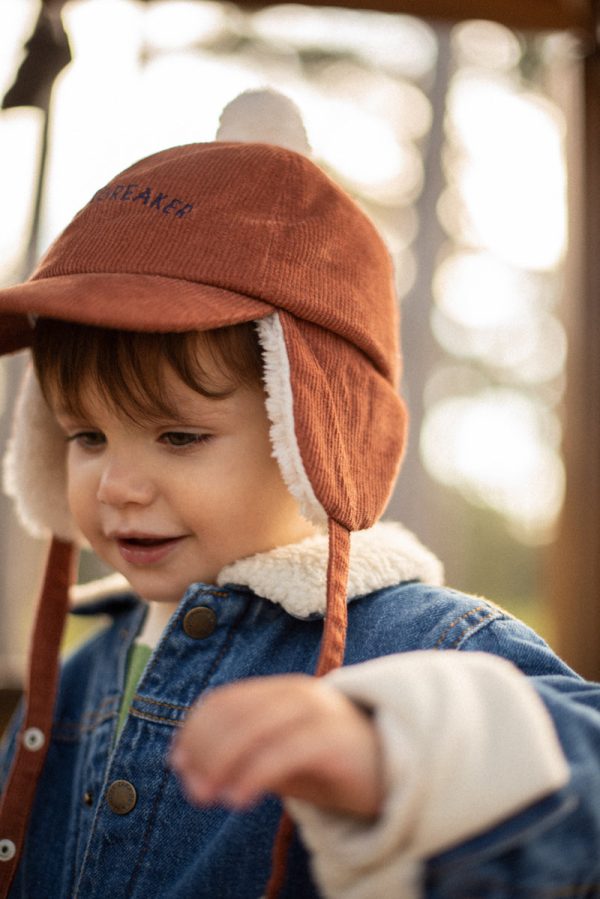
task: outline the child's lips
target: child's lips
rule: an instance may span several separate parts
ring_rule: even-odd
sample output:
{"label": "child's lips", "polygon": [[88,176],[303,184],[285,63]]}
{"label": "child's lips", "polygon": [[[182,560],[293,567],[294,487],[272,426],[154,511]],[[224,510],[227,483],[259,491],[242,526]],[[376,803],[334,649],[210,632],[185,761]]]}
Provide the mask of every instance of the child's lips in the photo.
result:
{"label": "child's lips", "polygon": [[156,564],[164,559],[185,539],[185,535],[170,536],[146,535],[115,535],[115,540],[120,553],[124,560],[135,565],[143,565]]}

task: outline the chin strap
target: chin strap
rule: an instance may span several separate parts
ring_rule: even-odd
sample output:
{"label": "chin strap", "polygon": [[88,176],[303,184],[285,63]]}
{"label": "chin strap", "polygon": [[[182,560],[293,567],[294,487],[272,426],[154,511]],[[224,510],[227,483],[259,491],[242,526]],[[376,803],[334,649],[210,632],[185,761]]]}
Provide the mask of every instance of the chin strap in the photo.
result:
{"label": "chin strap", "polygon": [[25,718],[19,735],[17,748],[0,806],[0,899],[7,896],[17,868],[39,779],[49,747],[59,671],[60,646],[68,607],[68,592],[71,580],[74,551],[73,545],[54,538],[50,548],[44,581],[39,601],[30,652],[29,675],[26,691]]}
{"label": "chin strap", "polygon": [[[330,518],[328,522],[329,532],[329,549],[327,579],[327,603],[322,640],[315,675],[322,676],[343,664],[347,626],[347,587],[350,549],[350,533],[346,528]],[[288,813],[284,812],[281,818],[272,853],[272,869],[270,878],[266,888],[265,899],[277,899],[283,886],[286,874],[287,859],[294,833],[294,824]]]}
{"label": "chin strap", "polygon": [[324,628],[319,657],[315,672],[316,676],[322,676],[343,664],[346,640],[347,624],[347,593],[350,547],[350,533],[348,529],[329,518],[329,547],[327,577],[327,601]]}

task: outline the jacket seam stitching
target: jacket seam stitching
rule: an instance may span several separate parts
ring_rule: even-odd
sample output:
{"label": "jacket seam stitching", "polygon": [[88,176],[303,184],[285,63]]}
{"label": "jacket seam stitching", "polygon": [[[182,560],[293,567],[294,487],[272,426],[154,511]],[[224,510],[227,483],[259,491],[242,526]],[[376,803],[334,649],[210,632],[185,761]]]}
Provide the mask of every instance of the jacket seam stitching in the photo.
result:
{"label": "jacket seam stitching", "polygon": [[119,700],[118,694],[112,694],[103,698],[95,710],[89,711],[83,713],[80,721],[74,722],[57,720],[54,727],[67,728],[76,728],[88,722],[93,722],[100,716],[106,713],[105,709]]}
{"label": "jacket seam stitching", "polygon": [[53,727],[53,738],[59,741],[66,742],[76,741],[78,736],[89,733],[105,722],[116,718],[116,712],[112,711],[99,715],[88,723],[84,724],[66,723],[62,725]]}
{"label": "jacket seam stitching", "polygon": [[490,613],[471,625],[471,626],[461,633],[455,642],[447,647],[449,649],[454,649],[458,648],[460,644],[467,640],[473,633],[497,619],[496,613],[491,612]]}
{"label": "jacket seam stitching", "polygon": [[[133,697],[132,702],[136,701],[168,708],[175,710],[187,711],[192,707],[189,705],[181,705],[155,699],[150,697],[146,697],[136,693]],[[131,706],[129,711],[133,711],[133,706]]]}
{"label": "jacket seam stitching", "polygon": [[[434,645],[434,648],[439,648],[453,629],[465,619],[477,613],[489,608],[487,605],[480,605],[466,612],[453,621],[441,635]],[[489,613],[486,617],[479,621],[485,620],[495,613]],[[458,638],[458,643],[462,638],[463,634],[460,635],[462,636]],[[451,645],[456,645],[456,643]]]}
{"label": "jacket seam stitching", "polygon": [[183,725],[183,721],[177,719],[173,719],[150,714],[151,713],[145,713],[134,709],[130,709],[129,714],[133,717],[158,723],[168,724],[180,727]]}

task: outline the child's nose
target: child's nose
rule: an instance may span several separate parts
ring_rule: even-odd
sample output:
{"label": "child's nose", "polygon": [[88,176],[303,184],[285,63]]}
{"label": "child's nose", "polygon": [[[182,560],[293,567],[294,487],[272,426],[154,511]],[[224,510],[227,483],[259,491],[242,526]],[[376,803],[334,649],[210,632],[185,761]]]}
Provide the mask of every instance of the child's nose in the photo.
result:
{"label": "child's nose", "polygon": [[97,492],[97,497],[100,502],[109,505],[120,507],[131,503],[145,505],[151,502],[155,494],[155,489],[152,479],[131,461],[127,462],[120,460],[108,460],[102,472]]}

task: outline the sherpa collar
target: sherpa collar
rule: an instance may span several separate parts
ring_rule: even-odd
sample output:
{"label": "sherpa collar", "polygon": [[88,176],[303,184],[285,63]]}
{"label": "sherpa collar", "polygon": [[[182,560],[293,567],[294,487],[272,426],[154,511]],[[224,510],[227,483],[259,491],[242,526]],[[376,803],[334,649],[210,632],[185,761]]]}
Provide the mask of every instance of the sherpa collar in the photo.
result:
{"label": "sherpa collar", "polygon": [[[221,587],[227,584],[248,586],[255,594],[278,604],[294,617],[305,618],[324,615],[328,550],[328,536],[323,533],[286,546],[238,560],[224,568],[216,581]],[[443,568],[439,560],[409,531],[398,523],[382,522],[369,529],[352,533],[348,589],[348,601],[386,587],[413,580],[439,585],[443,584]],[[129,587],[122,575],[112,575],[90,585],[73,588],[73,599],[78,604]]]}

